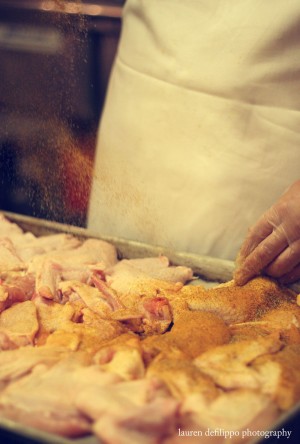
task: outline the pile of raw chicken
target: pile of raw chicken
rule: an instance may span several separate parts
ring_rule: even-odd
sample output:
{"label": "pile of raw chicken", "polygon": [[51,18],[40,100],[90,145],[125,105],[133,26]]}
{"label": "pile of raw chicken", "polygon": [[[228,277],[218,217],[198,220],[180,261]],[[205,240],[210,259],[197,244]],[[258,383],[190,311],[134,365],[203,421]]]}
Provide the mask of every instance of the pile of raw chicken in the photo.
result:
{"label": "pile of raw chicken", "polygon": [[[30,232],[25,233],[15,224],[0,216],[0,416],[40,430],[71,438],[93,434],[104,443],[121,444],[184,443],[183,431],[203,431],[201,442],[205,442],[205,431],[216,429],[229,430],[264,429],[300,399],[300,310],[295,293],[266,278],[254,279],[242,288],[231,282],[212,289],[185,284],[193,279],[192,269],[172,266],[166,257],[125,260],[118,260],[115,246],[98,239],[79,240],[71,235],[61,233],[37,238]],[[225,441],[223,436],[207,439],[216,443]],[[190,435],[186,441],[194,443]]]}

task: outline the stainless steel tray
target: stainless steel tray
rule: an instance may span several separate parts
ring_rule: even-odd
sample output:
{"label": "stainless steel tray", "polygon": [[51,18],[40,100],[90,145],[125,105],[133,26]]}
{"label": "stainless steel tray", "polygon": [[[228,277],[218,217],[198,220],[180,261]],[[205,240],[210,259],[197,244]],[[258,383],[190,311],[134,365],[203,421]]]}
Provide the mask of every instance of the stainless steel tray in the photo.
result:
{"label": "stainless steel tray", "polygon": [[[112,237],[107,237],[101,236],[102,239],[112,243],[116,246],[120,258],[132,258],[156,256],[160,254],[165,254],[174,265],[184,265],[192,268],[195,274],[209,281],[225,282],[231,279],[235,264],[231,261],[193,254],[168,250],[162,247],[149,245],[139,242]],[[24,231],[29,231],[38,236],[63,232],[69,233],[81,238],[93,237],[100,238],[100,236],[86,229],[30,217],[7,212],[1,212],[5,215],[12,221],[16,222]]]}
{"label": "stainless steel tray", "polygon": [[[108,237],[100,236],[86,229],[35,218],[2,211],[2,213],[13,222],[17,223],[24,231],[30,231],[37,236],[47,235],[64,232],[72,234],[82,239],[90,237],[99,238],[110,242],[116,246],[118,252],[119,258],[134,258],[156,256],[160,254],[165,254],[174,265],[184,265],[193,269],[195,275],[203,283],[207,282],[208,284],[221,282],[225,282],[232,279],[232,275],[234,268],[234,263],[231,261],[188,253],[172,251],[165,248],[113,237]],[[33,429],[2,418],[0,418],[0,444],[69,444],[99,444],[99,440],[93,436],[75,439],[66,439]],[[287,442],[290,444],[300,442],[300,402],[288,412],[282,415],[276,423],[270,426],[269,430],[279,430],[283,428],[287,430],[293,430],[291,437]],[[251,444],[274,443],[283,442],[275,437],[267,440],[263,437],[251,440]],[[296,284],[293,289],[298,289],[300,284]],[[201,444],[201,438],[199,438],[199,444]],[[288,427],[294,427],[290,429]]]}

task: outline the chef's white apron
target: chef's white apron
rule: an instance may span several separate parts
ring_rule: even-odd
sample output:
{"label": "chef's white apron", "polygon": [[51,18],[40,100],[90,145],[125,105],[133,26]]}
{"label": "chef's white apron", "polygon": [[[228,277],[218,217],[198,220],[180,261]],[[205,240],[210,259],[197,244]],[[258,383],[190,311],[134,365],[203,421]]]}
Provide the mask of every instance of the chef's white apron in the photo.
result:
{"label": "chef's white apron", "polygon": [[163,246],[180,251],[187,251],[223,258],[234,259],[249,226],[275,201],[288,185],[300,177],[300,0],[126,0],[121,40],[111,79],[104,113],[100,127],[89,215],[89,228],[103,235],[117,236]]}

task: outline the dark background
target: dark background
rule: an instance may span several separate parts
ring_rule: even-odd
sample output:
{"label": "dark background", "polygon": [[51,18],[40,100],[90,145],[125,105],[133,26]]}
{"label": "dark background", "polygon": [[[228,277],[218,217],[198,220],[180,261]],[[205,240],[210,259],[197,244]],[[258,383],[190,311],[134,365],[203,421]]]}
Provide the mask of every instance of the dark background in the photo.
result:
{"label": "dark background", "polygon": [[97,130],[102,111],[110,72],[116,52],[121,28],[121,17],[123,1],[82,1],[0,0],[0,191],[0,209],[85,227]]}

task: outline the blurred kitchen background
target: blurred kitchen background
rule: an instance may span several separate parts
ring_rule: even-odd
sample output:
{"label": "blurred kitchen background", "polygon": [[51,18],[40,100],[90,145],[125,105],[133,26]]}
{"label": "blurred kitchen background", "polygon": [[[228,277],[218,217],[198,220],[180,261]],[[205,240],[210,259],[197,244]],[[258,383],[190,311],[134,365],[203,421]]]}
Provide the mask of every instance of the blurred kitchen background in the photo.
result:
{"label": "blurred kitchen background", "polygon": [[80,0],[0,0],[0,205],[0,209],[13,212],[85,227],[90,188],[97,129],[102,110],[111,68],[115,56],[121,29],[121,16],[124,0]]}

